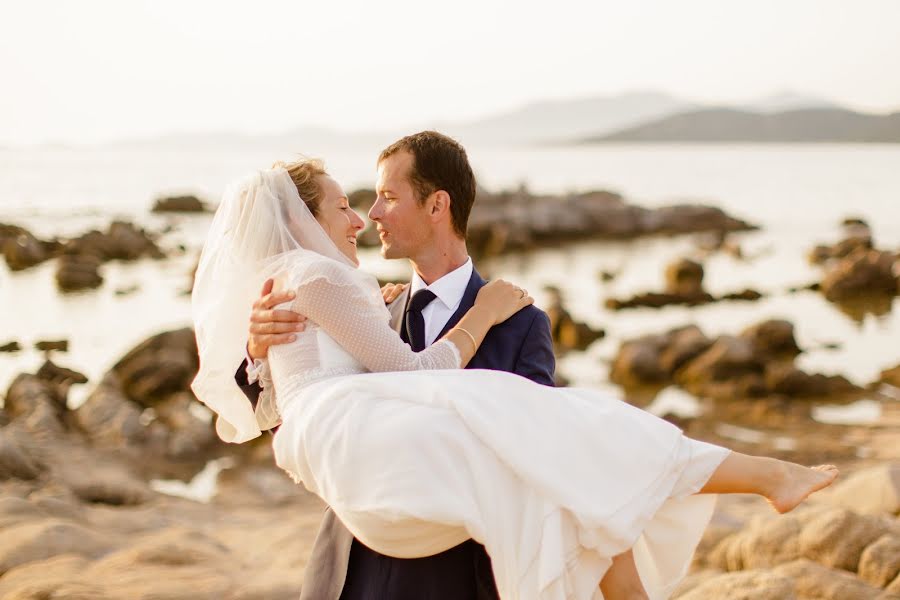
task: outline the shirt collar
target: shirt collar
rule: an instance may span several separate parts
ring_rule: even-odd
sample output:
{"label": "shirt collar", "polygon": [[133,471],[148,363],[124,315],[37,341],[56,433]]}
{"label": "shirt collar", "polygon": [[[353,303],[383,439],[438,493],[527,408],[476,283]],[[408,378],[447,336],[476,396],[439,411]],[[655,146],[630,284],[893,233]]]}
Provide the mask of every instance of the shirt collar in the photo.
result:
{"label": "shirt collar", "polygon": [[412,277],[410,291],[410,297],[422,289],[429,289],[445,306],[451,310],[458,308],[472,275],[473,269],[473,262],[469,256],[463,265],[439,278],[430,285],[426,285],[419,275],[414,271]]}

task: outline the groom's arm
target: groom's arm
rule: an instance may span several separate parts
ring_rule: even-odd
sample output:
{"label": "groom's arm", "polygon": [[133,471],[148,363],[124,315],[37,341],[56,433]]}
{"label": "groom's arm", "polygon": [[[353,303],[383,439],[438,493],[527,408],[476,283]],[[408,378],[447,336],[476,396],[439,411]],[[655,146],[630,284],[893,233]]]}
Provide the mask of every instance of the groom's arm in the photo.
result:
{"label": "groom's arm", "polygon": [[555,358],[552,341],[549,316],[539,309],[534,309],[535,315],[525,336],[517,358],[513,372],[540,384],[550,386],[555,386]]}

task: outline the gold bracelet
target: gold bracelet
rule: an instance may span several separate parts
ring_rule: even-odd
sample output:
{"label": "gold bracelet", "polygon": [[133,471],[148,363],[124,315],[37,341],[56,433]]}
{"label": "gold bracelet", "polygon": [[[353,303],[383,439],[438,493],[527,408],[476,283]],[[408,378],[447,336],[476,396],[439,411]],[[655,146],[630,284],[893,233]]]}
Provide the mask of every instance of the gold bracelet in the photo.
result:
{"label": "gold bracelet", "polygon": [[472,343],[473,347],[473,356],[478,351],[478,345],[474,337],[470,332],[465,329],[461,327],[456,327],[455,329],[464,333],[468,336]]}

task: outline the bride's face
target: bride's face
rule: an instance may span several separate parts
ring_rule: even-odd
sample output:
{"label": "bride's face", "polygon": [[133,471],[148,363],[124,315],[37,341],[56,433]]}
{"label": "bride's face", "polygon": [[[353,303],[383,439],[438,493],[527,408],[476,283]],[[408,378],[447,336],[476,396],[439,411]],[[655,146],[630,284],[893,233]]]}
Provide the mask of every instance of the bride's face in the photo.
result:
{"label": "bride's face", "polygon": [[360,216],[350,208],[348,198],[339,184],[328,175],[320,175],[316,180],[322,191],[322,197],[318,207],[317,220],[338,248],[342,252],[355,263],[359,264],[357,256],[357,235],[363,228],[365,224]]}

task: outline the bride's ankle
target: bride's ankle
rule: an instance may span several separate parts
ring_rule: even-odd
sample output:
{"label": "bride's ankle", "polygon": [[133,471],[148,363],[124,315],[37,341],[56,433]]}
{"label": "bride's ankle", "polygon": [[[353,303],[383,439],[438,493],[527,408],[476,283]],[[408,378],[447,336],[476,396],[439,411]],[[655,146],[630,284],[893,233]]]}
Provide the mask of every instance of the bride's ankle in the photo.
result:
{"label": "bride's ankle", "polygon": [[758,482],[759,488],[759,494],[770,500],[781,491],[784,485],[788,482],[789,476],[789,465],[781,460],[767,457],[762,459],[768,463],[766,466],[766,475]]}

